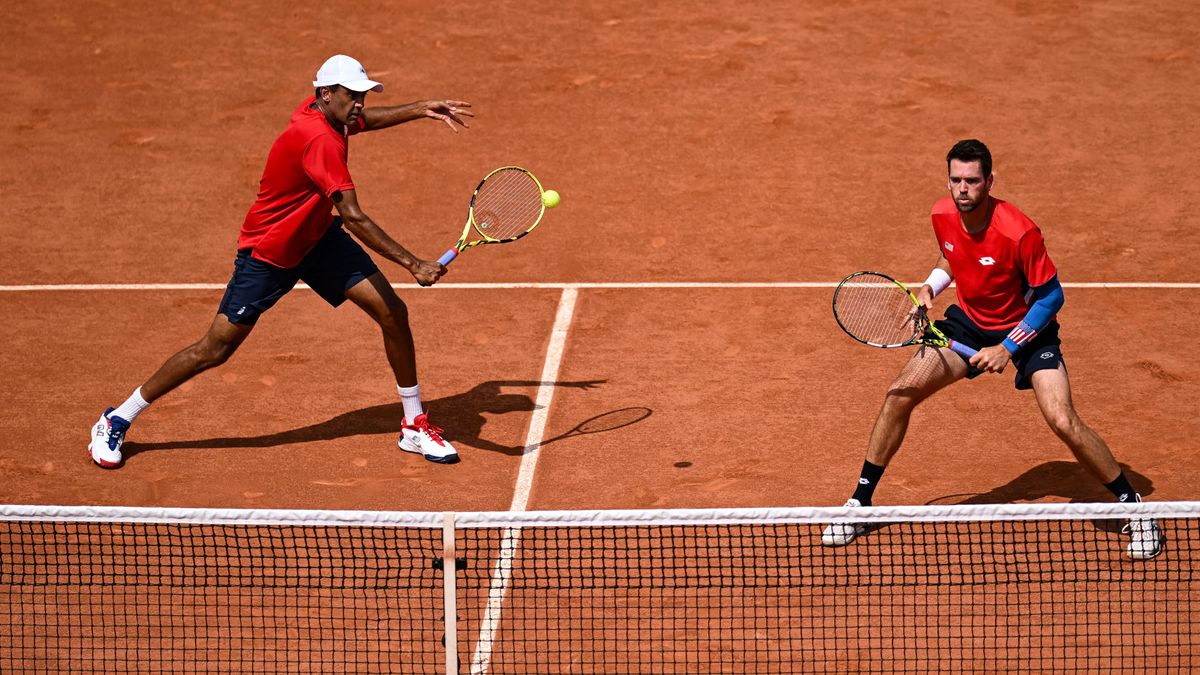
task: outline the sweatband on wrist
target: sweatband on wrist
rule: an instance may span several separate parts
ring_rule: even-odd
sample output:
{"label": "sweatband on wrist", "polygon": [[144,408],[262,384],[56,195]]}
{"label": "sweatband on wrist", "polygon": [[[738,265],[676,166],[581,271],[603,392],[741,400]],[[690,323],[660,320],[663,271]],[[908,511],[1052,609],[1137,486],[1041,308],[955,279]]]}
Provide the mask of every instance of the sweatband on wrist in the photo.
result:
{"label": "sweatband on wrist", "polygon": [[932,294],[935,298],[950,285],[952,278],[947,272],[939,267],[935,267],[931,272],[929,276],[923,284],[928,285],[932,288]]}

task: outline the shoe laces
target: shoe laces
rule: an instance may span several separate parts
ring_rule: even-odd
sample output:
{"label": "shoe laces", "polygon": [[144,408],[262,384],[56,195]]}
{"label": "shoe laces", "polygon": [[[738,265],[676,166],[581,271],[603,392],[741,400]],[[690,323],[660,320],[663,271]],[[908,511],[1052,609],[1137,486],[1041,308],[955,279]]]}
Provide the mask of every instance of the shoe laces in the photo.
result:
{"label": "shoe laces", "polygon": [[129,426],[118,421],[108,418],[108,425],[107,444],[110,450],[115,450],[119,444],[121,444],[125,435],[129,428]]}
{"label": "shoe laces", "polygon": [[444,445],[444,441],[442,437],[444,430],[428,422],[427,415],[423,414],[416,417],[411,424],[405,425],[408,428],[413,429],[420,433],[424,433],[439,445]]}

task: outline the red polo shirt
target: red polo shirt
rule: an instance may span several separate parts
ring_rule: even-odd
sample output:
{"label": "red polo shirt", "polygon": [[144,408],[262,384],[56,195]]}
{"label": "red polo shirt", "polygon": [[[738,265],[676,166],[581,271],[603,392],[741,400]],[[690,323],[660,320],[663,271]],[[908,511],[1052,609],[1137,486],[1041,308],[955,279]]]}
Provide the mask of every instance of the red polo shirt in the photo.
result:
{"label": "red polo shirt", "polygon": [[323,113],[311,107],[316,97],[309,97],[293,114],[289,125],[272,146],[261,180],[257,199],[251,207],[242,226],[238,241],[238,250],[251,248],[253,257],[281,268],[295,268],[327,231],[333,222],[333,192],[354,188],[347,164],[349,135],[361,130],[361,117],[358,125],[338,131],[331,126]]}
{"label": "red polo shirt", "polygon": [[933,228],[942,253],[949,263],[956,285],[959,303],[970,319],[982,328],[992,330],[1010,329],[1021,321],[1029,310],[1031,297],[1030,288],[1046,284],[1058,273],[1048,255],[1042,234],[1036,224],[1011,203],[993,198],[995,204],[990,224],[982,231],[971,236],[963,229],[961,218],[952,199],[946,198],[937,202],[932,209]]}

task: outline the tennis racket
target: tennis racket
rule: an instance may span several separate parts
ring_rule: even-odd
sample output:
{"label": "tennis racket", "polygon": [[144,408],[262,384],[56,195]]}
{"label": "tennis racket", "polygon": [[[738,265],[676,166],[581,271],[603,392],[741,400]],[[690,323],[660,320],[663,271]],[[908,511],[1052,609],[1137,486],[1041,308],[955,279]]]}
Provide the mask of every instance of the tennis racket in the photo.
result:
{"label": "tennis racket", "polygon": [[886,275],[877,272],[863,271],[849,275],[839,283],[834,293],[833,310],[835,318],[844,332],[863,344],[883,348],[895,348],[920,344],[935,347],[946,347],[969,358],[978,351],[948,338],[932,324],[913,293],[901,283]]}
{"label": "tennis racket", "polygon": [[[446,266],[464,251],[477,245],[513,242],[525,236],[539,223],[545,210],[542,186],[532,173],[522,168],[514,166],[505,166],[492,171],[480,182],[471,197],[467,219],[462,235],[454,247],[446,251],[437,261]],[[468,242],[473,229],[479,238]]]}

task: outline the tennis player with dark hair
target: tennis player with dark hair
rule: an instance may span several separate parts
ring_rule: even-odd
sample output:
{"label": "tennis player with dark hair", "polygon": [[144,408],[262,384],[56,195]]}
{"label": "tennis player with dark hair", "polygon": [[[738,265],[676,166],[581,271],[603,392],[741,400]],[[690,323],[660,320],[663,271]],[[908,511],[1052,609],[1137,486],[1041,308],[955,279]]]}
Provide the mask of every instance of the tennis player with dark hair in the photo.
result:
{"label": "tennis player with dark hair", "polygon": [[364,108],[366,93],[383,91],[383,85],[369,79],[360,62],[346,55],[334,55],[321,66],[313,83],[316,91],[293,112],[290,123],[270,149],[257,197],[241,227],[234,270],[211,326],[203,338],[171,357],[120,406],[106,410],[92,429],[89,451],[94,462],[104,468],[118,468],[123,462],[121,447],[130,425],[147,406],[197,374],[226,362],[251,332],[260,317],[302,280],[334,308],[349,298],[381,326],[387,360],[395,376],[404,411],[399,447],[439,463],[457,462],[456,451],[429,421],[421,404],[413,341],[406,307],[371,258],[349,234],[385,258],[405,268],[421,286],[434,285],[447,269],[437,262],[419,259],[390,237],[360,208],[347,163],[350,136],[427,118],[467,128],[462,116],[473,116],[468,102],[432,99],[394,107]]}
{"label": "tennis player with dark hair", "polygon": [[[926,398],[956,381],[989,372],[1000,373],[1013,364],[1017,390],[1032,389],[1044,418],[1081,464],[1122,502],[1141,501],[1103,439],[1083,422],[1073,406],[1070,385],[1061,352],[1056,315],[1064,303],[1063,290],[1038,226],[1013,205],[990,195],[994,180],[991,153],[983,143],[973,139],[957,142],[947,155],[949,197],[936,202],[932,210],[932,221],[940,255],[931,273],[916,295],[921,307],[931,311],[934,298],[956,280],[959,304],[947,307],[945,318],[934,323],[948,338],[979,350],[970,360],[947,348],[920,348],[890,387],[872,431],[857,488],[845,506],[869,506],[884,470],[902,443],[913,409]],[[1154,519],[1132,519],[1129,524],[1129,555],[1137,560],[1154,557],[1161,550],[1161,534]],[[845,546],[865,531],[865,525],[830,524],[821,537],[826,546]]]}

